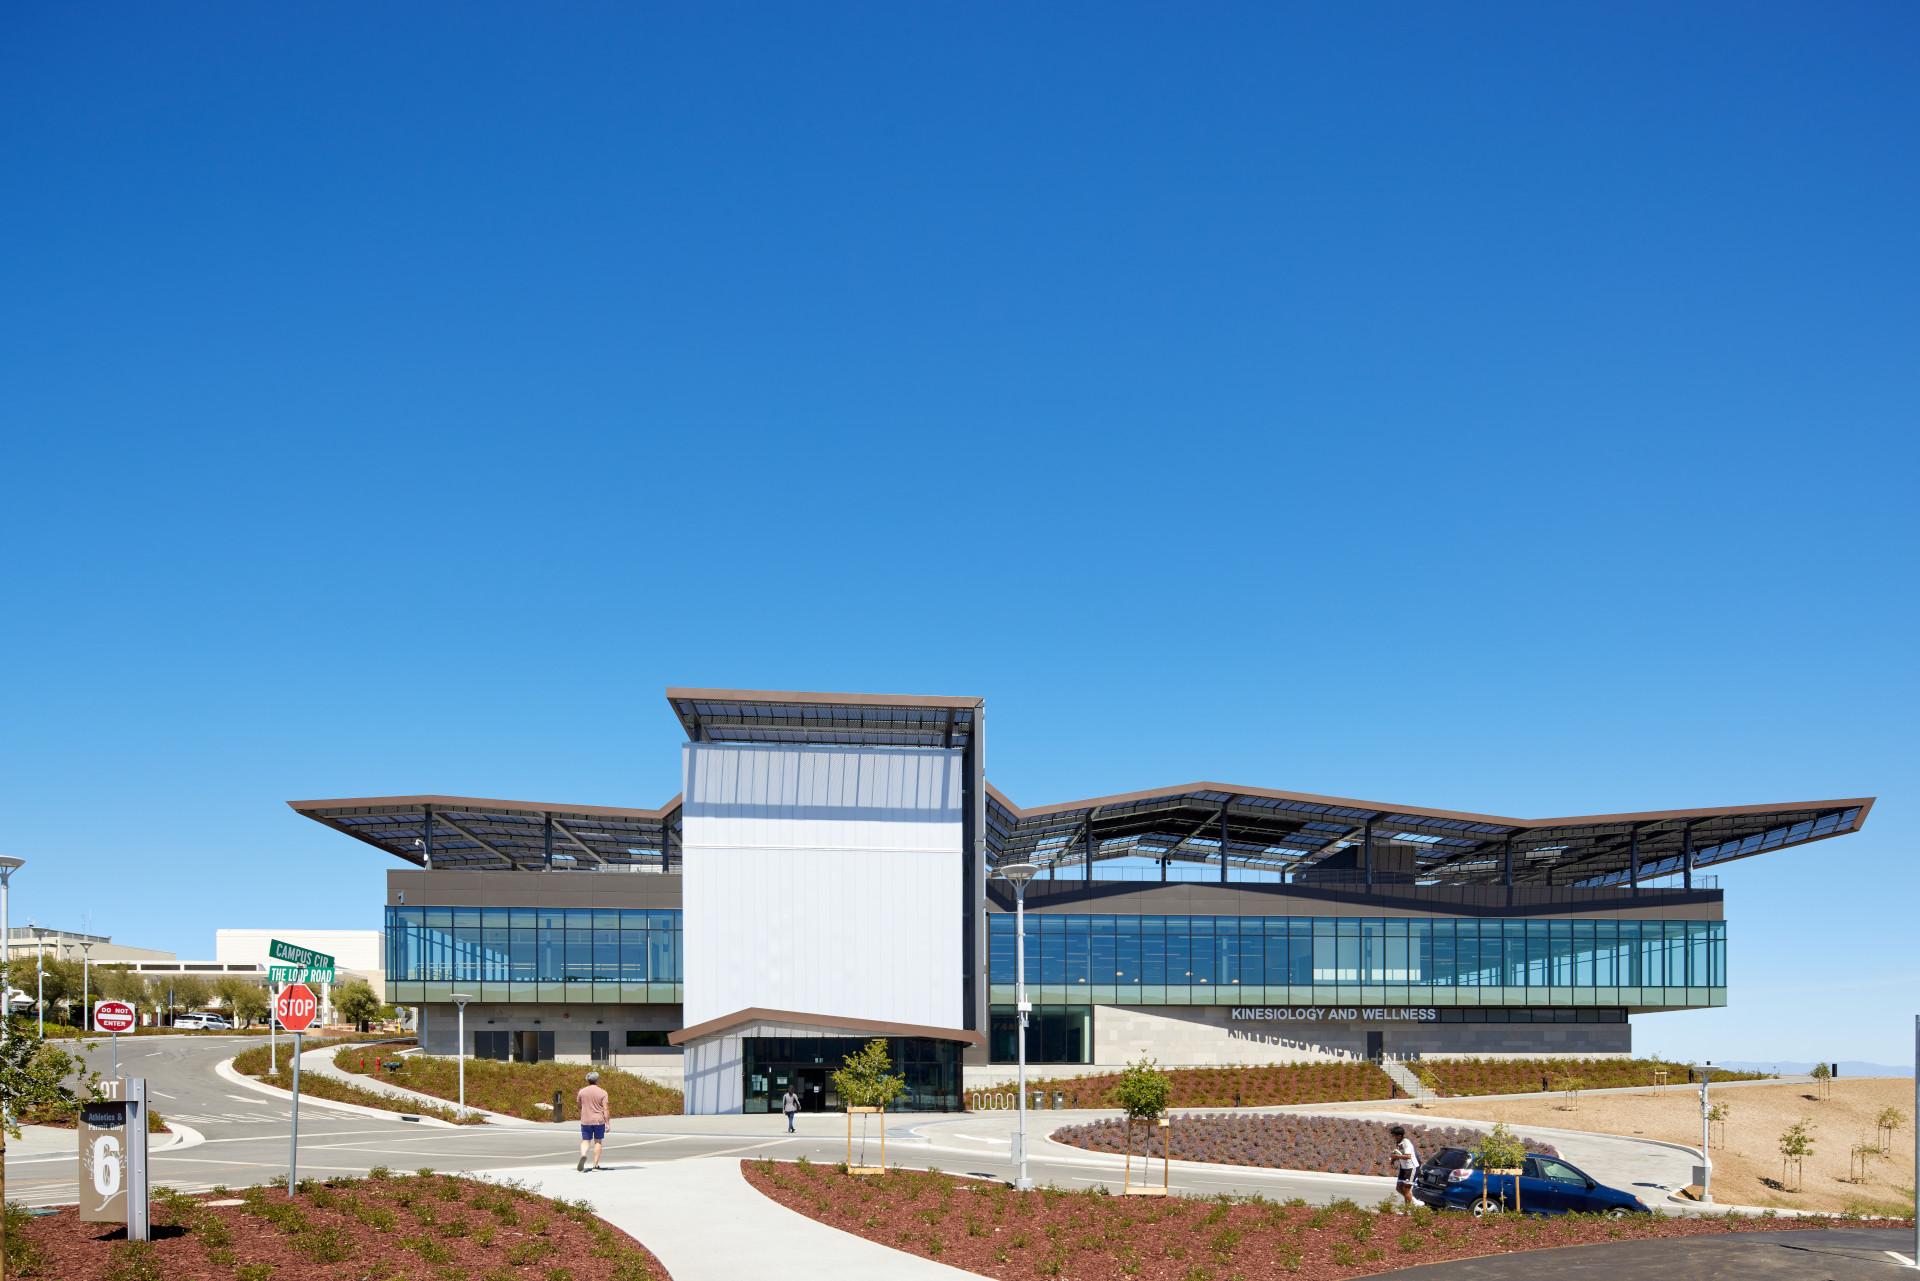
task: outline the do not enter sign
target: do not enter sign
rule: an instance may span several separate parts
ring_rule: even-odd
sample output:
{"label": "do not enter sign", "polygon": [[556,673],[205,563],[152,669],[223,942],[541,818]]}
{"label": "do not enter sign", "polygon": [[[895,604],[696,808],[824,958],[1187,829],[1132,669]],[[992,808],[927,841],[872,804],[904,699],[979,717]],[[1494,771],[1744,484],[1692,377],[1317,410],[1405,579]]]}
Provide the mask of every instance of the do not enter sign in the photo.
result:
{"label": "do not enter sign", "polygon": [[94,1009],[94,1025],[97,1031],[116,1033],[133,1029],[137,1022],[137,1015],[133,1006],[121,1000],[106,999],[96,1002]]}
{"label": "do not enter sign", "polygon": [[318,1002],[312,990],[303,983],[295,983],[283,989],[275,1002],[275,1016],[282,1027],[294,1032],[303,1032],[311,1026],[318,1012]]}

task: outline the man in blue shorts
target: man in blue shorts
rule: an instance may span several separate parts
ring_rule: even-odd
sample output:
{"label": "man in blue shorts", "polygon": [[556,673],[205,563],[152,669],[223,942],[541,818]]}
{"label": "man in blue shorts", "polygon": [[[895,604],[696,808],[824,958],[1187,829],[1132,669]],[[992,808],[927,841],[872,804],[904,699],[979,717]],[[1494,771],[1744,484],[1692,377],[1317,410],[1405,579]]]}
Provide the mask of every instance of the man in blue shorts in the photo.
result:
{"label": "man in blue shorts", "polygon": [[580,1154],[576,1169],[583,1172],[588,1170],[588,1156],[592,1157],[592,1170],[599,1170],[602,1148],[606,1135],[609,1116],[609,1099],[607,1091],[598,1084],[598,1072],[589,1072],[586,1078],[587,1084],[577,1092],[581,1134]]}

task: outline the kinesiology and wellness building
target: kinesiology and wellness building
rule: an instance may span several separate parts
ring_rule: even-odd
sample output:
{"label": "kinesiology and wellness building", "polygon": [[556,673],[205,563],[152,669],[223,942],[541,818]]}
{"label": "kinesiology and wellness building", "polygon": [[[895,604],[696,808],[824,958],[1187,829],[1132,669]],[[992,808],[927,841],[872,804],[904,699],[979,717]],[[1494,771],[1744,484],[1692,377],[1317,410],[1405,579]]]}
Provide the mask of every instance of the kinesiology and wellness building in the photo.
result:
{"label": "kinesiology and wellness building", "polygon": [[456,1047],[455,997],[466,999],[466,1051],[480,1057],[607,1062],[684,1083],[689,1112],[765,1111],[792,1085],[812,1108],[837,1106],[828,1072],[853,1045],[884,1035],[908,1077],[907,1108],[953,1108],[965,1085],[1005,1080],[1016,1051],[1014,893],[995,869],[1022,862],[1043,869],[1027,888],[1028,1059],[1064,1072],[1116,1065],[1145,1051],[1169,1065],[1388,1055],[1629,1053],[1633,1015],[1724,1004],[1729,948],[1722,892],[1708,867],[1860,830],[1871,798],[1525,819],[1203,782],[1024,809],[986,781],[983,699],[672,689],[667,698],[684,731],[680,794],[657,809],[419,795],[292,801],[294,810],[411,863],[388,874],[385,927],[388,999],[419,1008],[424,1046],[448,1054]]}

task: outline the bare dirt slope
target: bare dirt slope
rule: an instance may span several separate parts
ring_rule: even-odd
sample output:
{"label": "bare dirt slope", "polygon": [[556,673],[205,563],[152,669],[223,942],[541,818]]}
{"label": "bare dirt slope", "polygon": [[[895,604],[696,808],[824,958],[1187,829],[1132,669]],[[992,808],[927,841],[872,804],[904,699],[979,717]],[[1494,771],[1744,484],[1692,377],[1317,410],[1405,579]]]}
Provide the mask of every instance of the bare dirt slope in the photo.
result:
{"label": "bare dirt slope", "polygon": [[[1753,1206],[1832,1211],[1900,1206],[1900,1214],[1912,1213],[1915,1178],[1913,1138],[1914,1082],[1909,1078],[1838,1080],[1824,1101],[1813,1084],[1747,1086],[1715,1092],[1713,1098],[1730,1109],[1723,1144],[1715,1127],[1714,1199]],[[1697,1090],[1671,1088],[1656,1094],[1583,1095],[1571,1111],[1559,1094],[1514,1101],[1437,1100],[1428,1110],[1438,1115],[1659,1139],[1697,1147],[1701,1138]],[[1805,1159],[1803,1191],[1789,1193],[1781,1188],[1780,1134],[1802,1118],[1811,1122],[1815,1153]],[[1875,1117],[1887,1107],[1896,1107],[1907,1117],[1885,1156],[1871,1159],[1866,1183],[1848,1182],[1851,1146],[1876,1140]]]}

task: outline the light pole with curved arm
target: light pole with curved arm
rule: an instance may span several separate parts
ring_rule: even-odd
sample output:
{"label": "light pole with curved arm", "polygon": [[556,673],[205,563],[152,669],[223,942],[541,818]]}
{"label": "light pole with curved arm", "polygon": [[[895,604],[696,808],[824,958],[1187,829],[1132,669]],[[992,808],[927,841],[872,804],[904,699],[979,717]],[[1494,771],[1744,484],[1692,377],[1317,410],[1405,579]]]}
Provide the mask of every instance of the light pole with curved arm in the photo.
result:
{"label": "light pole with curved arm", "polygon": [[1040,869],[1032,863],[1015,863],[1001,866],[995,874],[1013,885],[1016,902],[1016,999],[1018,1031],[1017,1075],[1019,1098],[1015,1188],[1021,1191],[1032,1191],[1034,1184],[1028,1173],[1027,1126],[1026,1036],[1031,1006],[1026,994],[1024,955],[1024,894],[1026,885]]}

